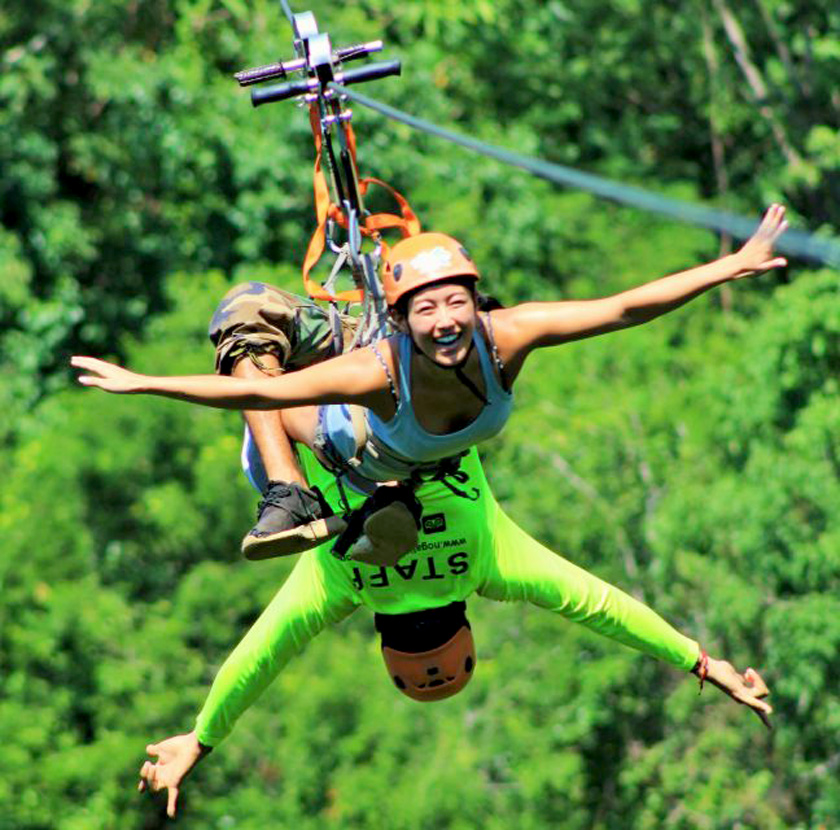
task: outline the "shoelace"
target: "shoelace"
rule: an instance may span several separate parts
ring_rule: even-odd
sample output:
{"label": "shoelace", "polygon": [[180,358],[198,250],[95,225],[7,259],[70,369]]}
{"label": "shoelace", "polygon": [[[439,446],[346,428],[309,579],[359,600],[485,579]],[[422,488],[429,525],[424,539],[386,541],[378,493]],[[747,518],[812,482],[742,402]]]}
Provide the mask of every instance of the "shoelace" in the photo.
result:
{"label": "shoelace", "polygon": [[289,497],[292,493],[291,487],[287,485],[276,484],[272,484],[263,496],[258,505],[257,510],[258,518],[266,506],[284,507],[283,500]]}

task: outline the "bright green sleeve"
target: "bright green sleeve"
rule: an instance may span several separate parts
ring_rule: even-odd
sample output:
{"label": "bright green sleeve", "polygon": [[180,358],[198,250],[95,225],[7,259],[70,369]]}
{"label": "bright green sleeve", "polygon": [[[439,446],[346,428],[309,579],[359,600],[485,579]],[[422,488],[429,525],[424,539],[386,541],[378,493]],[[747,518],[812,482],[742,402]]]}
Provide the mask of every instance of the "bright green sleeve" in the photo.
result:
{"label": "bright green sleeve", "polygon": [[488,559],[478,593],[487,598],[504,601],[526,601],[555,612],[598,633],[688,671],[694,667],[700,654],[699,645],[676,630],[650,608],[615,587],[580,568],[544,547],[530,537],[498,508],[494,520],[494,548]]}
{"label": "bright green sleeve", "polygon": [[313,550],[301,555],[291,574],[270,604],[223,664],[216,677],[196,723],[198,741],[208,746],[216,746],[229,734],[238,718],[252,705],[294,655],[298,653],[327,625],[337,623],[355,610],[357,604],[349,590],[341,590],[339,583],[325,573],[331,564]]}

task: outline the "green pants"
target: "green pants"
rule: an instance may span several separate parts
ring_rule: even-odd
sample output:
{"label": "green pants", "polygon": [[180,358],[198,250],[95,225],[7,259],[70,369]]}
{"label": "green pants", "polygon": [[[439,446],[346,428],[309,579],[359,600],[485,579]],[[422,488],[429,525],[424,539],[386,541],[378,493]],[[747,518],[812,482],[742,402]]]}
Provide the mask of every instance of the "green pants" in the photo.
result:
{"label": "green pants", "polygon": [[[519,528],[498,506],[486,482],[476,450],[472,450],[461,466],[469,476],[468,488],[477,487],[478,498],[470,500],[456,496],[439,483],[430,483],[417,490],[423,507],[420,544],[391,568],[338,560],[330,554],[331,543],[301,555],[289,577],[264,612],[220,669],[196,723],[199,741],[213,747],[227,735],[240,715],[254,702],[292,657],[328,625],[337,623],[362,606],[381,613],[396,614],[442,606],[475,594],[492,600],[526,602],[542,607],[614,640],[690,672],[701,653],[697,643],[676,630],[644,604],[545,548]],[[334,482],[313,467],[308,471],[312,481],[322,487],[330,500],[336,497]],[[384,670],[380,682],[389,683]],[[480,660],[475,682],[480,682]],[[480,631],[475,635],[480,648]]]}

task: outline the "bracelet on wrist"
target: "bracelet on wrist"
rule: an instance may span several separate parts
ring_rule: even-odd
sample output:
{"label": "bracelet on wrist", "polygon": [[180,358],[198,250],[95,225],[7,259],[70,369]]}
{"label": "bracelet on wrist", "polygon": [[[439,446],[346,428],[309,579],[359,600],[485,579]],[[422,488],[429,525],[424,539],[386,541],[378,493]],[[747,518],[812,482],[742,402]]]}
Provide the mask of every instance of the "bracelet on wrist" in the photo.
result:
{"label": "bracelet on wrist", "polygon": [[705,680],[708,674],[709,666],[709,657],[705,649],[701,648],[701,652],[694,670],[699,679],[699,689],[698,694],[702,692]]}

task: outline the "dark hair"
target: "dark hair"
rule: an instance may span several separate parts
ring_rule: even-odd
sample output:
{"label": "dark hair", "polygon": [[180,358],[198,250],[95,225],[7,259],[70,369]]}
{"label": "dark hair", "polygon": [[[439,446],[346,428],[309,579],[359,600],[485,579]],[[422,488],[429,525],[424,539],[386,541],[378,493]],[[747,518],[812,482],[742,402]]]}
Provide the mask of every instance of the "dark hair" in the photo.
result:
{"label": "dark hair", "polygon": [[417,653],[429,651],[446,643],[465,625],[469,628],[469,623],[466,617],[466,602],[457,601],[443,607],[402,614],[391,615],[379,613],[374,614],[374,622],[376,630],[381,636],[381,646],[408,653]]}
{"label": "dark hair", "polygon": [[487,312],[504,308],[503,304],[499,299],[494,296],[482,293],[483,292],[476,292],[476,306],[478,310]]}

